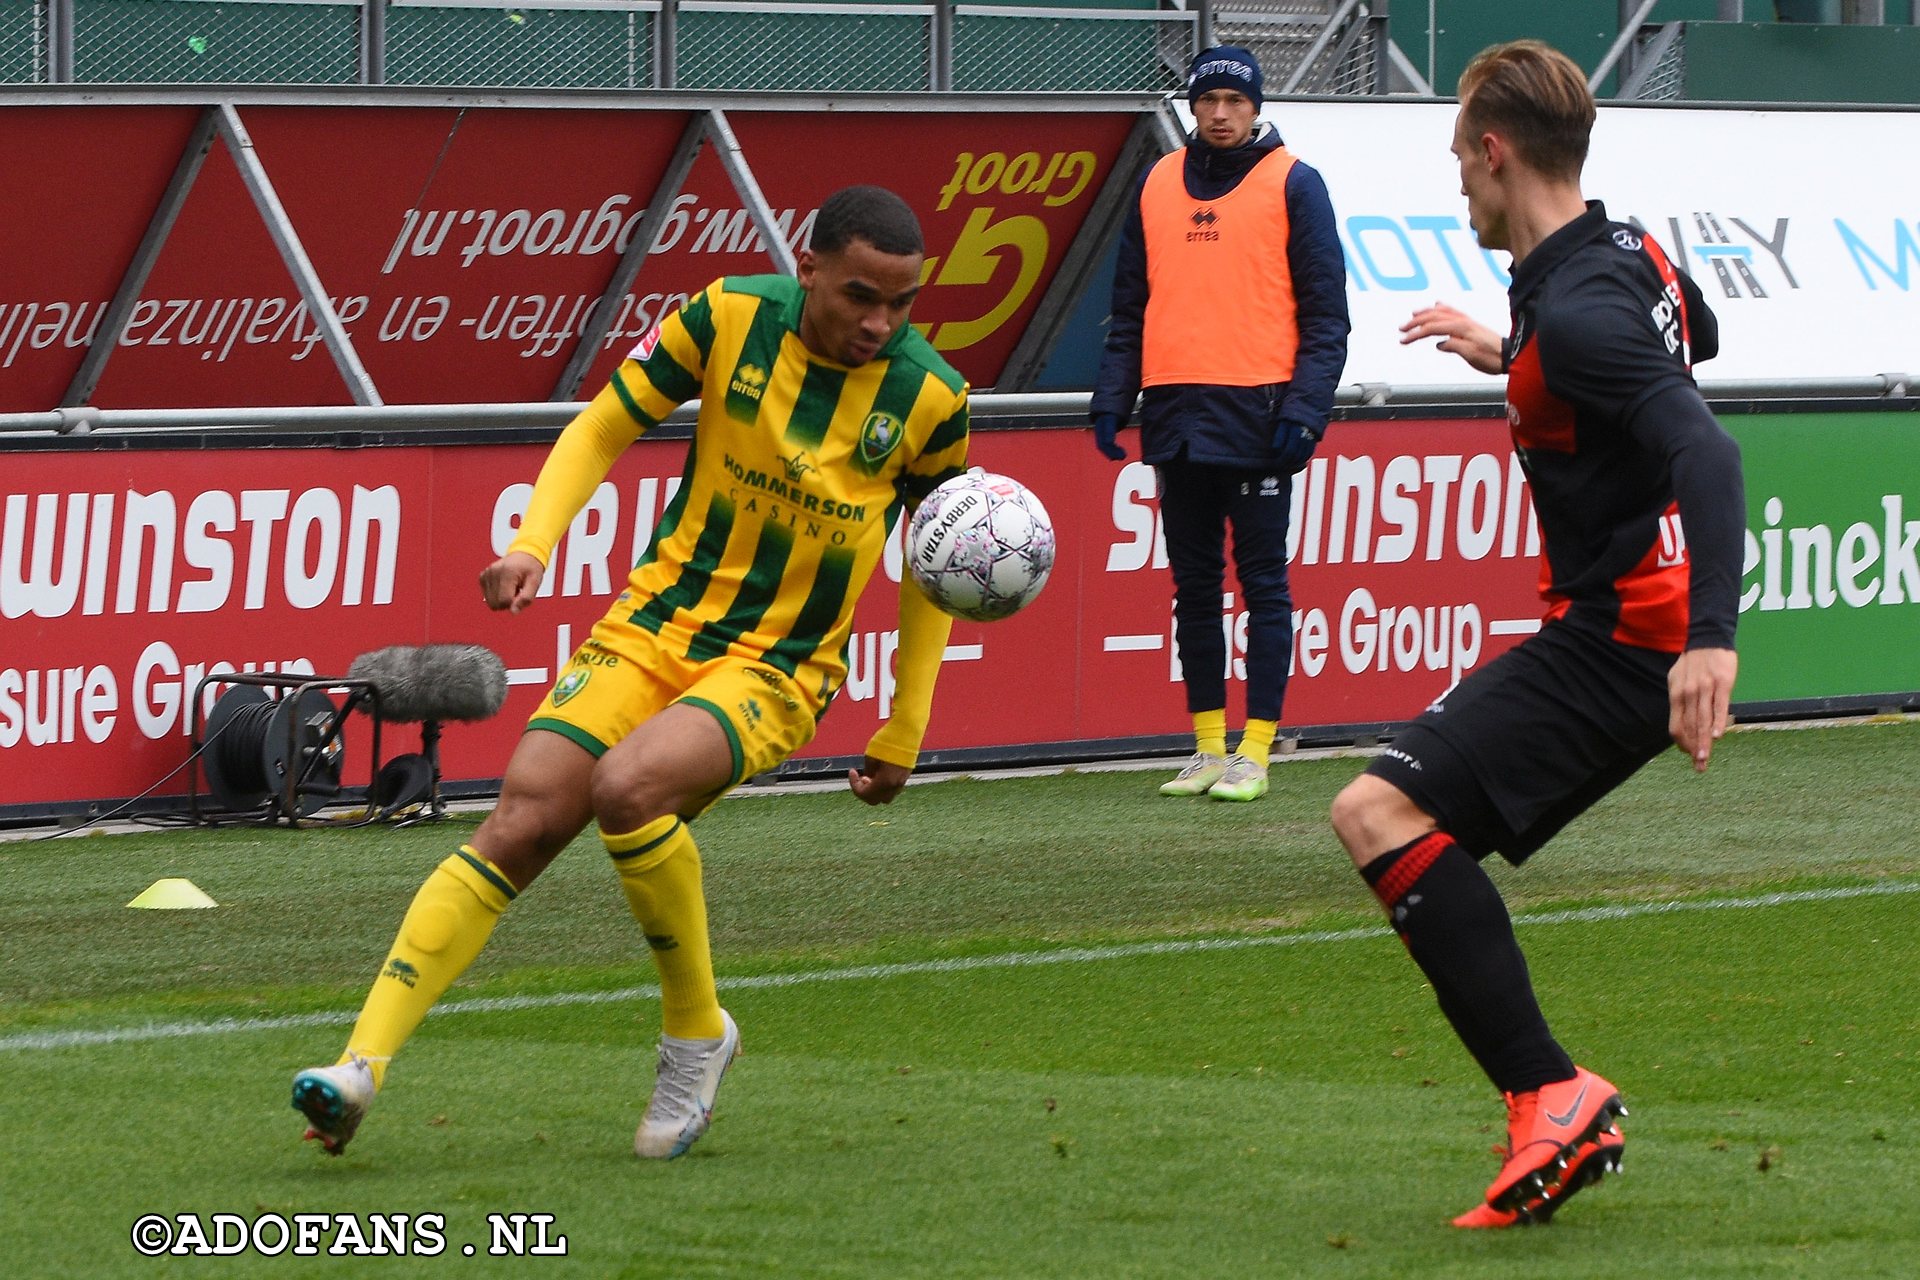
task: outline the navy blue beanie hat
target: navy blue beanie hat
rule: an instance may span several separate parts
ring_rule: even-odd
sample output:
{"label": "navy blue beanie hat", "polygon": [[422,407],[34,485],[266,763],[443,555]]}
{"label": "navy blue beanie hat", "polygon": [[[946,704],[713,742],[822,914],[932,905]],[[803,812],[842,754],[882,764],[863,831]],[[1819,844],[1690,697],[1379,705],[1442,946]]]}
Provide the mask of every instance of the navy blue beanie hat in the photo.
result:
{"label": "navy blue beanie hat", "polygon": [[1263,106],[1263,75],[1256,57],[1246,48],[1228,45],[1209,48],[1199,53],[1190,64],[1187,81],[1187,95],[1190,103],[1205,93],[1217,89],[1234,90],[1249,98],[1256,108]]}

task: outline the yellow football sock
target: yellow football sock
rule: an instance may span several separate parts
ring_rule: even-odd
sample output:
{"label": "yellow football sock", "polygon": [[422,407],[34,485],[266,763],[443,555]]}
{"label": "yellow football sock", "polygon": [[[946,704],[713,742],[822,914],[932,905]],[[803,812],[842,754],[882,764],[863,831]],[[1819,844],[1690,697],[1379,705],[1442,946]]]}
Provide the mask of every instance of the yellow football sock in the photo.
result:
{"label": "yellow football sock", "polygon": [[1278,726],[1276,721],[1268,720],[1249,719],[1238,750],[1239,754],[1264,767],[1269,764],[1271,747],[1276,735]]}
{"label": "yellow football sock", "polygon": [[634,916],[640,924],[658,970],[662,995],[662,1026],[665,1034],[680,1038],[713,1039],[725,1034],[712,968],[706,904],[703,896],[700,854],[687,826],[675,815],[667,815],[626,834],[602,834]]}
{"label": "yellow football sock", "polygon": [[1225,709],[1212,710],[1192,713],[1196,742],[1196,751],[1219,756],[1226,755],[1225,738]]}
{"label": "yellow football sock", "polygon": [[517,894],[508,879],[471,846],[464,846],[436,867],[417,892],[406,914],[388,957],[367,996],[341,1061],[360,1056],[368,1061],[377,1087],[383,1083],[390,1058],[403,1046],[432,1006],[479,954],[503,911]]}

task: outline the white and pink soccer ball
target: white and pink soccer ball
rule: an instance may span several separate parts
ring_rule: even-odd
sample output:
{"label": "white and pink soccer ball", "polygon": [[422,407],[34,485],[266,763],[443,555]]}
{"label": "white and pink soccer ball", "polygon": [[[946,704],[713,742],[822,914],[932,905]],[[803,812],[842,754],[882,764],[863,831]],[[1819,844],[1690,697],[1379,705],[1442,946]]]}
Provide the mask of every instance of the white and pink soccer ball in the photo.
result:
{"label": "white and pink soccer ball", "polygon": [[1017,480],[976,467],[939,485],[920,503],[904,541],[907,567],[917,585],[937,607],[955,617],[973,621],[992,621],[1008,617],[1032,602],[1045,584],[1055,561],[1055,537],[1049,516],[1037,497]]}

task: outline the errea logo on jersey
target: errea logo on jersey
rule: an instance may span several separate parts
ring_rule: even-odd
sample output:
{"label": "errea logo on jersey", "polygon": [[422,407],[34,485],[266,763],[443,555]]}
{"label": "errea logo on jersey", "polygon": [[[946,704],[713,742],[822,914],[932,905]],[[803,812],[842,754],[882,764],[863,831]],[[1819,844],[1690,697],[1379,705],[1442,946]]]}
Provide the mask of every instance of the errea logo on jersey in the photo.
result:
{"label": "errea logo on jersey", "polygon": [[1643,241],[1640,236],[1630,229],[1620,228],[1613,232],[1612,238],[1617,247],[1628,252],[1637,252],[1641,250]]}
{"label": "errea logo on jersey", "polygon": [[733,394],[757,401],[762,397],[768,376],[766,371],[753,364],[749,363],[739,366],[729,384],[729,391]]}

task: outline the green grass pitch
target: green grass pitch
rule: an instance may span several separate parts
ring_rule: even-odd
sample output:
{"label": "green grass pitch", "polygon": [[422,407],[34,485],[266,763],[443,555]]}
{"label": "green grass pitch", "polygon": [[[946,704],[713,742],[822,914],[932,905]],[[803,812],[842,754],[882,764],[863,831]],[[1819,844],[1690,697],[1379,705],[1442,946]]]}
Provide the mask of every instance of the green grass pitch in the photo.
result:
{"label": "green grass pitch", "polygon": [[[668,1165],[636,1160],[630,1138],[650,1088],[658,1011],[644,949],[596,841],[584,839],[512,907],[486,953],[394,1065],[387,1089],[344,1158],[301,1144],[287,1085],[296,1068],[332,1059],[413,888],[473,827],[469,818],[407,829],[170,831],[0,843],[0,1247],[21,1276],[473,1275],[723,1277],[1905,1277],[1920,1273],[1920,838],[1920,723],[1734,733],[1700,778],[1675,754],[1655,763],[1522,870],[1489,864],[1513,908],[1548,1018],[1573,1054],[1619,1084],[1630,1107],[1625,1173],[1583,1193],[1549,1229],[1467,1234],[1448,1227],[1494,1173],[1503,1113],[1325,827],[1326,805],[1361,759],[1289,759],[1262,803],[1230,805],[1155,796],[1156,773],[1110,772],[916,786],[890,809],[867,809],[843,793],[740,797],[699,822],[723,996],[745,1041],[706,1139]],[[440,1254],[143,1258],[129,1236],[143,1215],[439,1215]],[[123,904],[161,876],[187,877],[222,904],[205,911],[129,911]],[[489,1257],[489,1215],[547,1215],[543,1256]]]}

